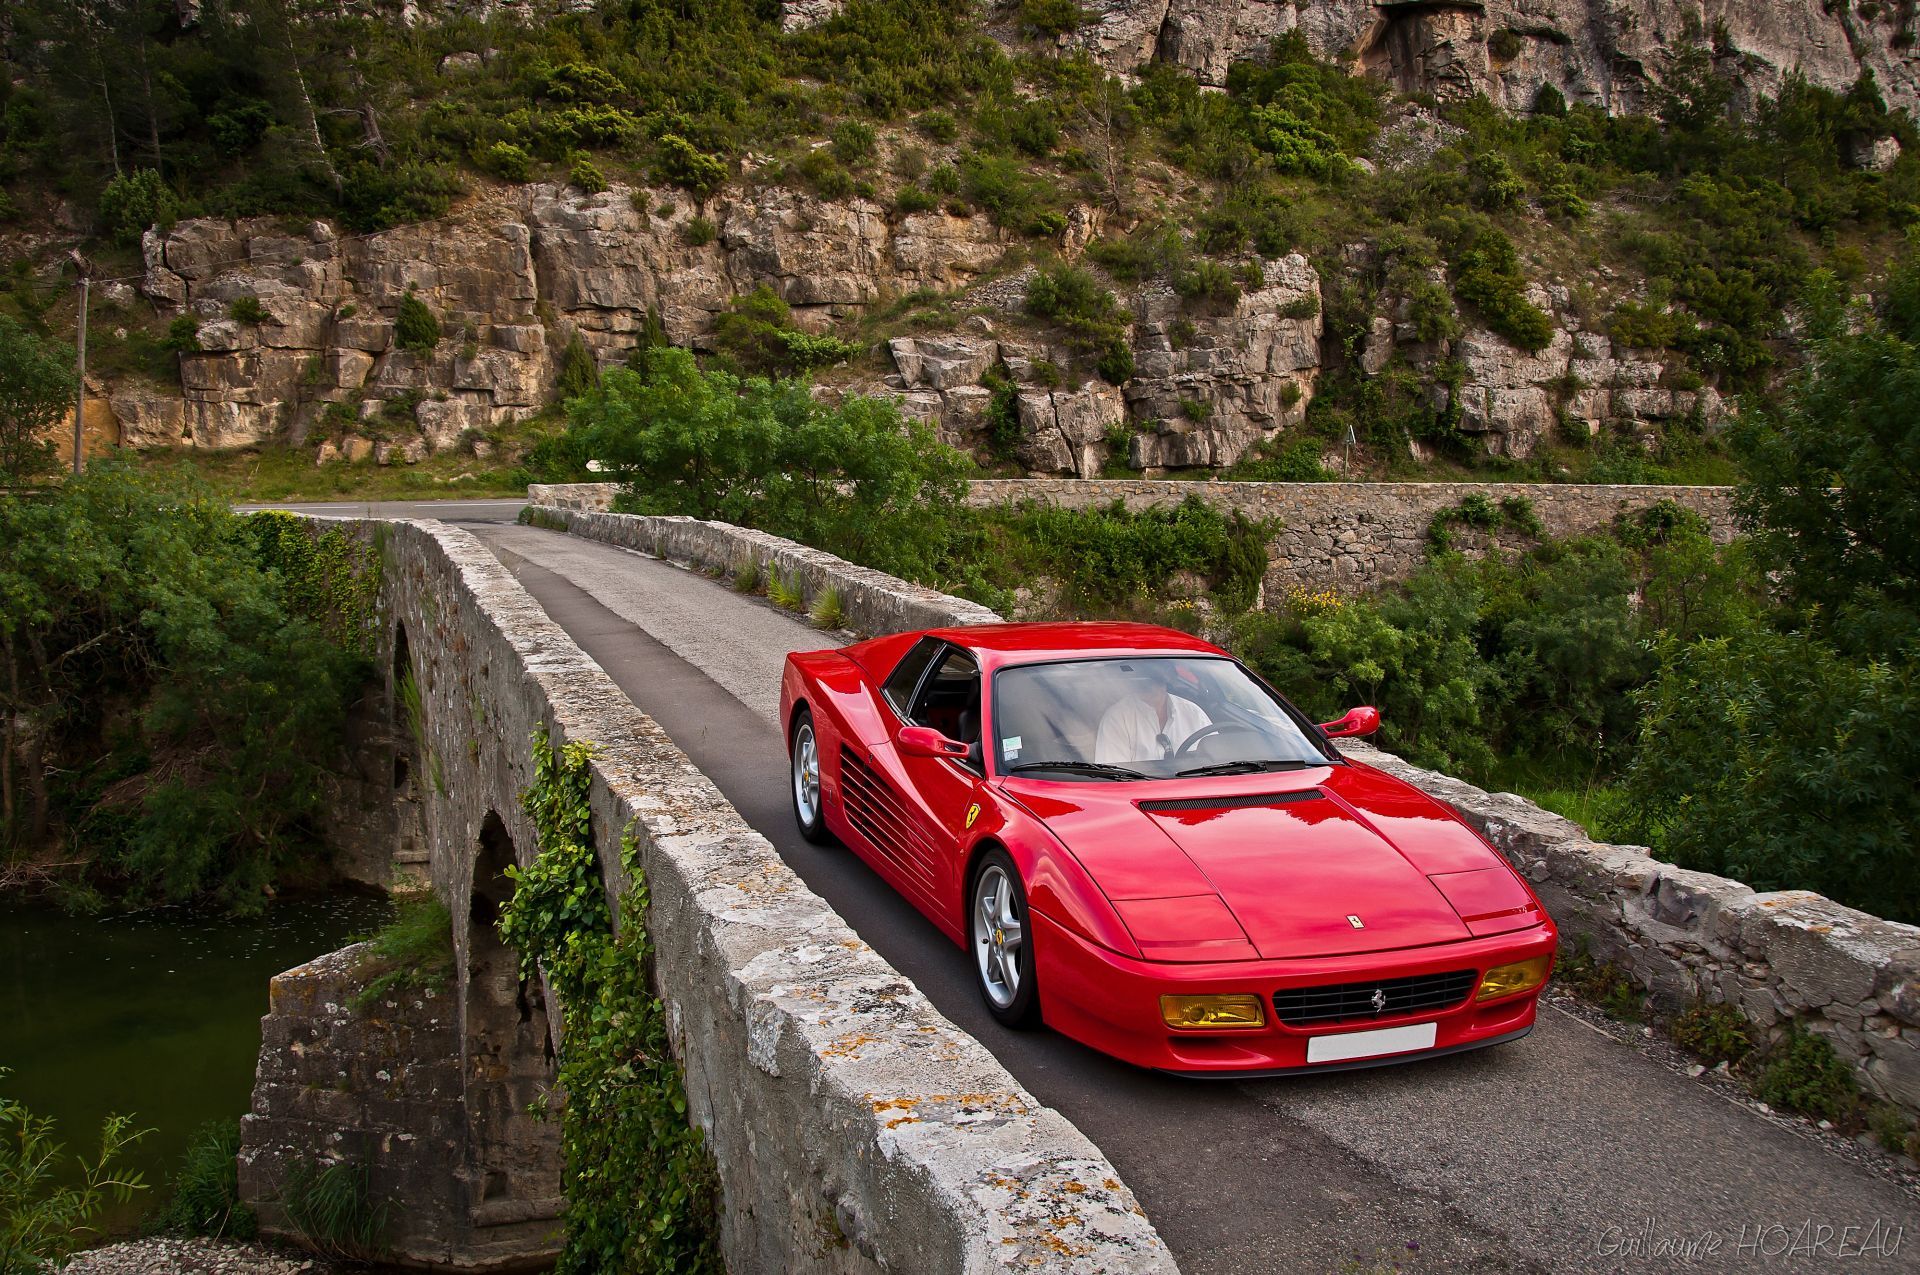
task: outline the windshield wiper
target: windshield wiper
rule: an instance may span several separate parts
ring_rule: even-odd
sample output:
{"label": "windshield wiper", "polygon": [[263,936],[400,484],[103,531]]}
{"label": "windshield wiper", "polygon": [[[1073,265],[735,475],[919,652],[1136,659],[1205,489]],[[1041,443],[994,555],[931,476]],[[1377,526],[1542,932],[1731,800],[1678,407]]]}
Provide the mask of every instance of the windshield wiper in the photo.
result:
{"label": "windshield wiper", "polygon": [[1214,776],[1305,769],[1314,763],[1295,760],[1265,759],[1261,760],[1244,759],[1176,771],[1176,777]]}
{"label": "windshield wiper", "polygon": [[1025,762],[1008,768],[1010,774],[1039,770],[1056,770],[1119,779],[1148,779],[1147,775],[1127,767],[1095,762],[1057,760]]}

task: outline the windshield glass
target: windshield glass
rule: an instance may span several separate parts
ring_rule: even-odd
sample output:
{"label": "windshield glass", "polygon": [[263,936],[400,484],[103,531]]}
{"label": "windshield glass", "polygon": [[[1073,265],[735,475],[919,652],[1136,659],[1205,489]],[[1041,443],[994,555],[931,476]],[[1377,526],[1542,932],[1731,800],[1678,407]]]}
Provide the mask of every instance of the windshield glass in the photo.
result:
{"label": "windshield glass", "polygon": [[1184,775],[1249,773],[1328,764],[1328,757],[1261,684],[1230,659],[1202,656],[1091,659],[1021,666],[1001,670],[994,679],[993,725],[998,773],[1068,780],[1171,778]]}

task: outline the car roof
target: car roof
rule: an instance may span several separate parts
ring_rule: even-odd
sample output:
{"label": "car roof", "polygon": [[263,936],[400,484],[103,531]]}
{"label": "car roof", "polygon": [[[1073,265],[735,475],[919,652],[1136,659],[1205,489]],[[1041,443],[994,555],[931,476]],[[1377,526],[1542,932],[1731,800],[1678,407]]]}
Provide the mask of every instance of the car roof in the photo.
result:
{"label": "car roof", "polygon": [[1142,623],[1081,621],[1077,622],[1010,623],[977,625],[928,630],[928,634],[980,653],[999,666],[1091,655],[1222,654],[1219,648],[1195,636],[1174,629]]}

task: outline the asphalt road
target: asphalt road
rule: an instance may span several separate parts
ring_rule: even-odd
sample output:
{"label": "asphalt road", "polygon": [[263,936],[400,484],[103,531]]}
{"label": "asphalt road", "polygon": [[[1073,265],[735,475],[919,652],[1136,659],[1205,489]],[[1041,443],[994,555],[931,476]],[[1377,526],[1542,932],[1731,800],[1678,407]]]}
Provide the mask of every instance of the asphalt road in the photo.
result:
{"label": "asphalt road", "polygon": [[[1771,1119],[1645,1054],[1631,1028],[1613,1034],[1548,1005],[1530,1038],[1493,1050],[1378,1070],[1255,1082],[1191,1082],[1131,1069],[1048,1032],[1011,1033],[995,1025],[981,1006],[966,957],[846,850],[809,846],[795,833],[785,791],[785,755],[776,717],[778,672],[786,651],[827,644],[809,625],[698,574],[615,548],[511,524],[513,501],[372,507],[379,516],[442,517],[472,529],[640,708],[654,717],[803,878],[951,1019],[983,1041],[1034,1094],[1075,1121],[1119,1168],[1187,1272],[1920,1270],[1920,1198],[1890,1174],[1858,1163],[1791,1123]],[[301,506],[313,512],[362,514],[362,506]]]}

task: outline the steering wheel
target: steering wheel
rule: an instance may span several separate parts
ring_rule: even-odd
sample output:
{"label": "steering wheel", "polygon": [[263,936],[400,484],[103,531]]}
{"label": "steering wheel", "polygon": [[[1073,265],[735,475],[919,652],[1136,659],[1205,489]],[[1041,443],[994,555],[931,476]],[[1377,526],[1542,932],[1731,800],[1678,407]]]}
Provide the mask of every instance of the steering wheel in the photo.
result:
{"label": "steering wheel", "polygon": [[1174,751],[1172,755],[1175,759],[1189,756],[1198,743],[1210,737],[1224,732],[1226,727],[1218,723],[1209,723],[1190,734]]}

